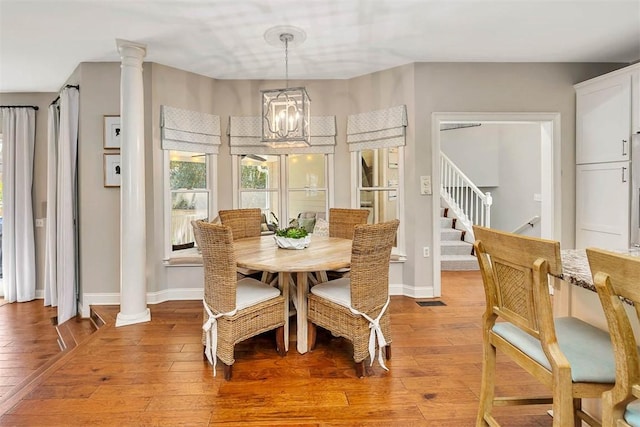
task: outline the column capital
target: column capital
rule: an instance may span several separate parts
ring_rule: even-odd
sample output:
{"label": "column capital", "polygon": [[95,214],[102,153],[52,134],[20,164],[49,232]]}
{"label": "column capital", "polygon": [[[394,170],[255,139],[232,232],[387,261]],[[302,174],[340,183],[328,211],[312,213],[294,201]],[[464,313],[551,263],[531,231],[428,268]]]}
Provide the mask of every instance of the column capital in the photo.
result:
{"label": "column capital", "polygon": [[146,55],[146,44],[143,44],[121,39],[116,39],[116,42],[118,50],[122,59],[126,57],[133,57],[142,60]]}

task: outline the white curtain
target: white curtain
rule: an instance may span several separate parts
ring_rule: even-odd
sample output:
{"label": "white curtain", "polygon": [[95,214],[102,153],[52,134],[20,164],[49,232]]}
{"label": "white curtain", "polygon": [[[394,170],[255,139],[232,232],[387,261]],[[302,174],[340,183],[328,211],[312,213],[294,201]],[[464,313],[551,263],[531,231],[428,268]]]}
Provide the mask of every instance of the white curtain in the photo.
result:
{"label": "white curtain", "polygon": [[56,203],[57,193],[57,153],[59,130],[59,110],[58,103],[54,103],[48,107],[48,137],[47,160],[47,200],[50,201],[47,205],[46,214],[47,222],[45,232],[45,255],[44,278],[44,306],[58,306],[57,281],[56,277],[57,271],[56,265],[57,229]]}
{"label": "white curtain", "polygon": [[[47,201],[47,230],[45,244],[45,304],[58,305],[58,324],[63,323],[77,314],[77,300],[76,296],[77,282],[77,235],[76,231],[77,193],[77,152],[79,101],[79,90],[73,87],[62,89],[59,100],[59,118],[57,110],[49,108],[49,147]],[[59,126],[56,141],[56,118]]]}
{"label": "white curtain", "polygon": [[2,108],[3,158],[3,197],[4,209],[2,251],[3,283],[4,299],[10,302],[35,300],[35,246],[32,201],[32,186],[35,139],[35,110],[31,108]]}

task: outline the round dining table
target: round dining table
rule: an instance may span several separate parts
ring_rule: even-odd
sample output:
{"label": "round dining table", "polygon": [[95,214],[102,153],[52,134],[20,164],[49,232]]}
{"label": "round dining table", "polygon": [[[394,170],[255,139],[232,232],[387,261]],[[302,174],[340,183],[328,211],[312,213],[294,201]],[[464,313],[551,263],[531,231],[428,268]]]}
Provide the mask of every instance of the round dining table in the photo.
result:
{"label": "round dining table", "polygon": [[[321,272],[343,268],[350,267],[352,240],[325,236],[311,235],[311,240],[309,246],[303,249],[284,249],[277,246],[273,235],[240,239],[234,241],[234,248],[236,256],[237,266],[256,270],[278,274],[278,284],[286,301],[293,299],[296,307],[297,333],[297,351],[302,354],[308,352],[307,325],[307,296],[309,288],[308,273]],[[288,350],[289,324],[289,303],[284,308],[286,321],[285,326],[285,345]],[[291,276],[295,277],[295,292],[290,294]],[[326,281],[326,273],[319,276]]]}

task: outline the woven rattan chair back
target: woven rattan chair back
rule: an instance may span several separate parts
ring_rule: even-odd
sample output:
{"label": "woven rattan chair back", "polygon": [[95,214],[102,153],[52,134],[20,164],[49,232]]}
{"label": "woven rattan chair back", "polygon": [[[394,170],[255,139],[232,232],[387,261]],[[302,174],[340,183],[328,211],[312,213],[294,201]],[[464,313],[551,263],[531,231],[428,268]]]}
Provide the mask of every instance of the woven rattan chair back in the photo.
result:
{"label": "woven rattan chair back", "polygon": [[626,302],[632,302],[635,309],[635,316],[640,322],[640,287],[638,286],[640,277],[640,257],[635,257],[588,247],[586,251],[594,281],[605,315],[614,349],[616,369],[616,383],[613,389],[604,393],[602,397],[602,426],[627,426],[624,416],[627,404],[636,399],[640,399],[640,358],[638,353],[637,342],[629,315],[633,316]]}
{"label": "woven rattan chair back", "polygon": [[261,236],[261,224],[262,214],[260,208],[250,208],[247,209],[219,210],[219,217],[222,224],[229,226],[232,230],[234,240],[250,237],[257,237]]}
{"label": "woven rattan chair back", "polygon": [[329,211],[329,236],[349,239],[353,239],[355,225],[366,224],[368,219],[369,211],[365,209],[354,209],[332,208]]}
{"label": "woven rattan chair back", "polygon": [[[484,283],[487,310],[492,312],[486,314],[500,317],[525,330],[533,336],[540,340],[540,324],[543,320],[552,330],[547,332],[553,333],[553,318],[550,297],[548,291],[548,274],[559,276],[562,272],[559,242],[521,236],[481,227],[473,227],[476,240],[474,245]],[[539,275],[534,269],[537,264],[540,268]],[[543,314],[546,319],[540,319],[538,314]]]}
{"label": "woven rattan chair back", "polygon": [[204,299],[211,309],[218,313],[226,313],[236,308],[236,286],[237,282],[236,267],[236,261],[231,227],[224,225],[219,225],[201,221],[197,221],[197,227],[204,268]]}
{"label": "woven rattan chair back", "polygon": [[370,317],[375,318],[387,300],[389,292],[389,266],[391,250],[393,246],[400,220],[393,220],[388,222],[376,224],[361,224],[354,227],[354,235],[352,247],[350,280],[351,305],[360,312],[367,313]]}

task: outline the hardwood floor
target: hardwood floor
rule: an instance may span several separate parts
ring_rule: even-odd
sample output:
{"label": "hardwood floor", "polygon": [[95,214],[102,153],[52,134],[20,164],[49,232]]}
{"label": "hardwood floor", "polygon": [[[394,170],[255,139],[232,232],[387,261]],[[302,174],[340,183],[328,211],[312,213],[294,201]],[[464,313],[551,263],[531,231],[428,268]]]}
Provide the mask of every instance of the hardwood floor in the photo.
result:
{"label": "hardwood floor", "polygon": [[[350,343],[320,331],[316,351],[300,356],[293,347],[283,359],[276,354],[274,335],[266,334],[237,345],[232,382],[224,381],[219,364],[217,378],[212,376],[211,367],[203,360],[201,340],[202,309],[200,301],[175,301],[151,306],[152,322],[116,328],[112,324],[119,307],[109,306],[94,307],[107,324],[60,357],[18,393],[7,394],[19,375],[29,374],[12,368],[21,357],[36,370],[39,361],[51,356],[57,339],[48,331],[52,326],[43,323],[51,314],[37,302],[43,312],[42,317],[20,315],[15,303],[0,307],[0,370],[2,390],[5,394],[0,401],[0,425],[15,426],[109,425],[286,426],[473,426],[477,409],[482,357],[480,321],[484,306],[484,295],[479,272],[444,272],[442,306],[421,307],[411,298],[392,297],[391,305],[393,341],[388,373],[375,364],[364,379],[355,378]],[[546,390],[529,375],[505,359],[499,359],[498,393],[546,394]],[[507,426],[552,426],[552,419],[546,413],[548,405],[499,409],[497,418]],[[36,341],[47,341],[41,355],[29,352],[28,345]]]}

